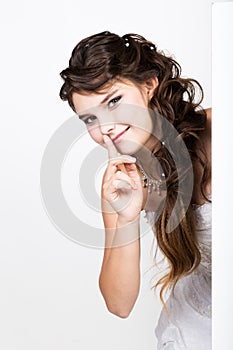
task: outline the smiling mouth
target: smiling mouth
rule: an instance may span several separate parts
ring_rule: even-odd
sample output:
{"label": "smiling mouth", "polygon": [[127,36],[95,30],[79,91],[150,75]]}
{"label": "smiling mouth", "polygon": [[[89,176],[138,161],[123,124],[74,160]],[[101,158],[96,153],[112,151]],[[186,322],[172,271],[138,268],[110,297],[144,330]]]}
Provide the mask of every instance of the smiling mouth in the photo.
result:
{"label": "smiling mouth", "polygon": [[113,139],[111,140],[114,142],[119,141],[122,135],[124,135],[126,131],[127,132],[129,130],[130,126],[128,126],[124,131],[119,134]]}

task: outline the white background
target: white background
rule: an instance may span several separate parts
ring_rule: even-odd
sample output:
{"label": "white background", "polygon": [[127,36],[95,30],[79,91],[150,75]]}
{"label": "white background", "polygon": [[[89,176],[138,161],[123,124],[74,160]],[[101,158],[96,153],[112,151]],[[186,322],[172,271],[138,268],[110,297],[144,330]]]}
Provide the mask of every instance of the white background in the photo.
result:
{"label": "white background", "polygon": [[[102,250],[87,248],[73,242],[65,237],[53,226],[43,208],[39,187],[40,164],[44,150],[50,138],[56,129],[73,114],[67,103],[61,101],[58,95],[62,83],[58,72],[67,67],[72,48],[84,37],[101,31],[108,30],[122,35],[129,32],[138,33],[155,42],[159,49],[173,55],[183,67],[183,75],[195,78],[202,84],[205,92],[204,107],[211,107],[211,0],[145,1],[143,6],[121,0],[114,2],[105,1],[83,2],[68,0],[57,1],[8,1],[1,5],[0,21],[1,25],[1,128],[0,132],[1,146],[1,180],[0,184],[1,196],[0,288],[0,347],[5,350],[21,349],[66,350],[80,349],[85,350],[93,349],[152,350],[156,348],[154,330],[161,306],[157,296],[151,291],[150,273],[144,274],[152,263],[151,247],[152,235],[146,235],[142,240],[142,285],[139,298],[129,318],[123,320],[107,312],[103,299],[98,289],[98,278],[102,257]],[[225,298],[224,289],[218,290],[220,299]],[[215,26],[219,28],[218,11],[217,9]],[[226,118],[219,108],[217,117]],[[230,282],[227,273],[223,286]],[[221,327],[216,322],[216,332]],[[223,44],[220,38],[216,45]],[[220,89],[214,93],[219,97]],[[216,70],[220,66],[216,60]],[[226,69],[227,61],[221,69]],[[228,140],[233,138],[229,135]]]}

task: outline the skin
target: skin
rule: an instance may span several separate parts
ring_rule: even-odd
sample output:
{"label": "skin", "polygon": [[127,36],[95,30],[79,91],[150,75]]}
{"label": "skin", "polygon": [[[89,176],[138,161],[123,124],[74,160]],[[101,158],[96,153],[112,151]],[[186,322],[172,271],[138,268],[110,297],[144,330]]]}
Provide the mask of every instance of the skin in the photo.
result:
{"label": "skin", "polygon": [[[158,84],[156,77],[147,81],[139,87],[126,79],[113,83],[107,91],[100,94],[93,93],[87,94],[80,94],[74,93],[72,97],[76,111],[79,116],[85,115],[81,120],[86,124],[88,132],[94,141],[107,149],[107,146],[104,140],[104,136],[108,136],[112,142],[110,154],[109,158],[113,158],[112,153],[115,156],[122,154],[132,155],[138,157],[145,165],[146,170],[149,162],[145,160],[150,152],[145,152],[145,149],[151,150],[158,140],[151,134],[152,128],[151,120],[146,110]],[[200,136],[207,151],[209,162],[211,158],[211,109],[207,109],[207,128]],[[203,204],[204,201],[199,191],[201,168],[198,164],[194,164],[195,188],[192,202],[198,204]],[[153,209],[158,205],[159,197],[154,193],[148,197],[147,189],[143,189],[143,202],[142,209]],[[211,193],[211,178],[207,184],[206,193]],[[127,174],[123,163],[118,165],[118,169]],[[122,136],[115,140],[115,137],[126,131]],[[131,183],[129,178],[124,177],[124,181]],[[159,176],[154,173],[155,178]],[[139,175],[141,176],[138,168]]]}
{"label": "skin", "polygon": [[[109,154],[109,160],[124,155],[132,155],[140,159],[142,164],[152,163],[149,150],[152,150],[154,146],[158,141],[152,133],[152,121],[147,109],[151,99],[158,84],[157,78],[155,77],[138,86],[127,80],[117,81],[111,85],[110,89],[102,94],[82,94],[74,93],[72,97],[74,106],[79,117],[85,124],[90,135],[93,140],[107,149]],[[126,161],[119,161],[114,171],[118,171],[115,176],[114,185],[124,187],[128,184],[133,186],[135,174],[132,173],[132,169]],[[143,194],[141,209],[149,209],[158,204],[158,196],[153,192],[154,199],[151,194],[148,198],[147,189],[143,188],[139,191]],[[104,198],[109,201],[119,198],[119,191],[112,189],[111,196],[104,191]],[[134,169],[138,174],[137,178],[143,176],[136,165]],[[138,202],[139,193],[134,193],[133,196],[134,201]],[[103,183],[105,186],[105,181],[107,174],[105,174]],[[123,198],[124,194],[121,190],[121,195]],[[155,178],[159,175],[154,173]],[[123,213],[127,214],[125,208]],[[109,177],[107,181],[112,181]],[[128,210],[132,210],[131,206]],[[152,169],[156,167],[151,166]],[[110,184],[108,189],[110,191]]]}
{"label": "skin", "polygon": [[[210,108],[206,109],[207,118],[206,129],[200,134],[200,138],[205,149],[207,154],[207,160],[211,165],[211,142],[212,114],[212,110],[213,109]],[[199,205],[204,205],[205,201],[202,197],[200,191],[200,186],[201,176],[203,171],[200,165],[201,164],[195,164],[194,162],[193,166],[194,174],[194,188],[192,202]],[[211,173],[209,177],[207,180],[205,191],[207,195],[211,195]]]}
{"label": "skin", "polygon": [[[102,184],[101,198],[103,219],[106,233],[106,243],[100,275],[99,282],[100,289],[109,311],[122,318],[128,317],[137,299],[140,286],[140,213],[142,209],[155,209],[162,199],[153,190],[153,196],[149,199],[147,189],[142,187],[141,174],[135,163],[136,158],[131,155],[142,157],[139,160],[145,160],[149,152],[144,150],[151,150],[157,139],[151,134],[152,124],[146,110],[159,82],[154,78],[138,87],[129,81],[119,81],[114,83],[108,91],[101,94],[73,94],[73,101],[76,111],[87,126],[88,131],[93,140],[107,149],[109,161],[103,177]],[[211,157],[211,110],[207,109],[207,128],[200,136],[210,161]],[[195,186],[193,202],[199,204],[203,204],[199,191],[201,169],[198,164],[194,164],[194,170]],[[210,178],[207,185],[207,194],[211,189]],[[131,107],[125,109],[125,106],[136,106],[132,113],[124,113],[132,111]],[[138,109],[140,117],[144,113],[143,118],[137,118]],[[123,237],[126,241],[117,241]]]}
{"label": "skin", "polygon": [[[72,97],[73,103],[80,118],[86,124],[88,132],[95,142],[106,147],[103,136],[106,135],[113,141],[116,148],[122,154],[135,154],[141,147],[141,145],[149,149],[153,146],[154,142],[152,134],[152,122],[147,110],[151,98],[158,83],[157,78],[154,78],[139,87],[128,80],[118,81],[113,84],[108,91],[102,94],[97,94],[93,93],[85,95],[74,93]],[[129,127],[123,138],[115,138],[126,130]]]}

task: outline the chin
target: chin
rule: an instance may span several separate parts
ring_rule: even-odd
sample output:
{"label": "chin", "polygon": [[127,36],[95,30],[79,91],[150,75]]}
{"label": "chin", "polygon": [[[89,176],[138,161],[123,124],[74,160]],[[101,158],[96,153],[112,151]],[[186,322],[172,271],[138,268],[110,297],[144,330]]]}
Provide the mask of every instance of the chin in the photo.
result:
{"label": "chin", "polygon": [[122,154],[132,155],[138,152],[143,146],[142,144],[137,143],[133,141],[127,140],[127,141],[125,140],[115,145],[118,151]]}

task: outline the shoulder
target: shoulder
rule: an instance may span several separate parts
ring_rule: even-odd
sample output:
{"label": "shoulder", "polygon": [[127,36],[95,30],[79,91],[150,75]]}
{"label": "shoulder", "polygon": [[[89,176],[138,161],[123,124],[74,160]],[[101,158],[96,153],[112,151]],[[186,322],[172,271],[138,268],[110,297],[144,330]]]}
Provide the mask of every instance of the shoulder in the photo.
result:
{"label": "shoulder", "polygon": [[209,170],[207,171],[209,172],[208,177],[206,184],[206,193],[211,193],[211,171],[212,165],[211,167],[212,159],[212,113],[212,109],[210,108],[206,109],[205,108],[206,116],[207,116],[206,123],[206,127],[201,137],[202,139],[203,145],[205,149],[207,158],[207,166]]}
{"label": "shoulder", "polygon": [[212,108],[207,108],[209,109],[205,109],[206,115],[206,125],[205,129],[200,135],[205,148],[206,148],[207,154],[210,151],[211,147],[211,140],[212,122]]}
{"label": "shoulder", "polygon": [[207,122],[211,123],[212,117],[212,108],[209,108],[205,109],[205,110],[207,117]]}

